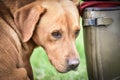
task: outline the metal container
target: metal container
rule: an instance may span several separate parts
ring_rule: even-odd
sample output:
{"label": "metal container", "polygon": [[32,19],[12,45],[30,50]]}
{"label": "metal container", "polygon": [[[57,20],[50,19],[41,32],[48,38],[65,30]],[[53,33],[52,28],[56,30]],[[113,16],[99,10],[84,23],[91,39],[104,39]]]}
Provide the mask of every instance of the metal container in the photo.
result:
{"label": "metal container", "polygon": [[91,8],[86,8],[83,14],[83,22],[84,38],[85,48],[87,63],[88,74],[89,76],[89,80],[120,80],[120,7],[105,8],[101,8],[89,7]]}

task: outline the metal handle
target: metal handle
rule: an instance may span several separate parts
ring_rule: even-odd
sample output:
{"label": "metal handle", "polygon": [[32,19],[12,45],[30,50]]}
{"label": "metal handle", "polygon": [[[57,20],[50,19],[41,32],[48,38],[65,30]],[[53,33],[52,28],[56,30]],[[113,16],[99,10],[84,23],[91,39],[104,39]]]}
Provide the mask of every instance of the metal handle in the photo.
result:
{"label": "metal handle", "polygon": [[95,18],[91,19],[93,18],[89,19],[83,19],[83,25],[86,26],[107,26],[113,23],[113,19],[111,18],[102,17],[98,18]]}

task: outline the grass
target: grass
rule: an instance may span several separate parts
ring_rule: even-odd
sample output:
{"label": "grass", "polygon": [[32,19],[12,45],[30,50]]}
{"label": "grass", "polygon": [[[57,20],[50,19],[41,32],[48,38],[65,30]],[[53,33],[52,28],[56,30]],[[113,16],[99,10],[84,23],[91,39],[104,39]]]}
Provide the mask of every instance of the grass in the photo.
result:
{"label": "grass", "polygon": [[41,47],[35,49],[32,55],[31,59],[32,69],[33,67],[34,79],[37,80],[88,80],[86,66],[85,56],[84,49],[82,31],[81,32],[79,36],[76,41],[76,46],[78,51],[80,55],[80,60],[81,62],[79,66],[77,71],[71,71],[67,73],[61,73],[57,72],[53,66],[51,65],[45,52]]}

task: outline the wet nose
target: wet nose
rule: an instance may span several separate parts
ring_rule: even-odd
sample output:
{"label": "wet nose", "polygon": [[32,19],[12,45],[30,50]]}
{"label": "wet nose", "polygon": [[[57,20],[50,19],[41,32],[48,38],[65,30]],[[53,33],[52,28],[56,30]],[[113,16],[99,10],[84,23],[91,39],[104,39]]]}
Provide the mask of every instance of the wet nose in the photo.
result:
{"label": "wet nose", "polygon": [[80,62],[79,59],[69,59],[68,62],[68,66],[70,70],[73,70],[77,68]]}

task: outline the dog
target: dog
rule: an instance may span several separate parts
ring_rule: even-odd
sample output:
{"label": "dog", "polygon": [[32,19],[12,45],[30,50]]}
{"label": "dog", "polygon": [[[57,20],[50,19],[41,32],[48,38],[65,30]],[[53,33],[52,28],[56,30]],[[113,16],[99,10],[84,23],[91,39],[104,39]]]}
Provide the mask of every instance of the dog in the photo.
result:
{"label": "dog", "polygon": [[0,80],[33,80],[33,75],[31,66],[30,61],[30,57],[33,51],[33,49],[39,46],[43,47],[45,50],[51,63],[55,68],[57,71],[63,73],[76,69],[80,62],[79,57],[79,55],[76,49],[75,43],[75,39],[76,39],[78,35],[80,30],[79,21],[79,15],[78,11],[76,7],[76,0],[0,0]]}

